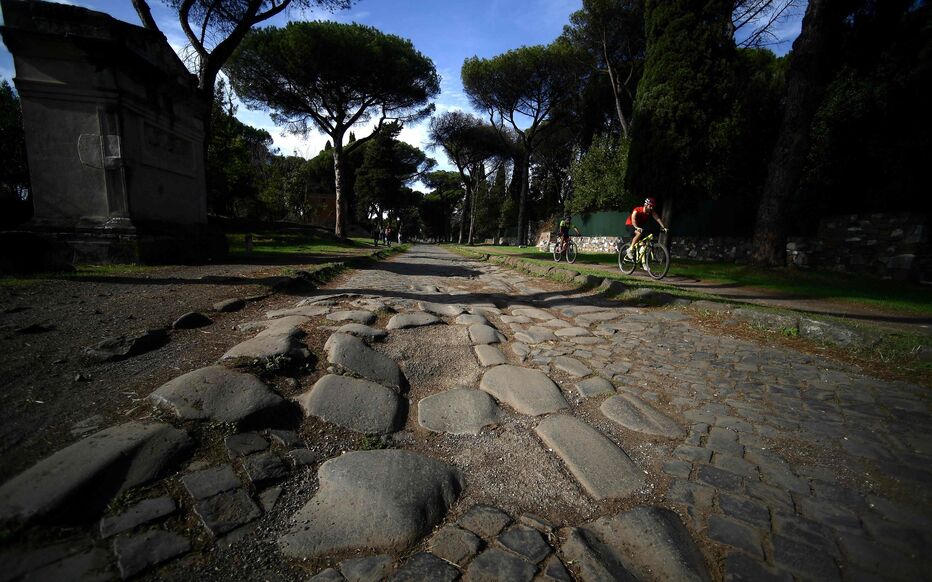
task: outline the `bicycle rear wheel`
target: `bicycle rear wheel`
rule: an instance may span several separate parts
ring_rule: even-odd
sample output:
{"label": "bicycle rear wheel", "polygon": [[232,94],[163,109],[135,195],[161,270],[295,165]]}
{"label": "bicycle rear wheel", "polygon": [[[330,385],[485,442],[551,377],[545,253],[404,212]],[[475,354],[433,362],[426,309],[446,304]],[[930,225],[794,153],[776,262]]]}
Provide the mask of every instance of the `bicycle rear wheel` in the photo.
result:
{"label": "bicycle rear wheel", "polygon": [[646,258],[645,265],[648,274],[654,279],[662,279],[667,273],[669,269],[669,254],[666,248],[661,243],[656,243],[651,248]]}
{"label": "bicycle rear wheel", "polygon": [[626,243],[620,247],[618,251],[618,266],[622,273],[629,274],[633,273],[637,265],[635,258],[628,258],[627,253],[631,243]]}
{"label": "bicycle rear wheel", "polygon": [[577,257],[577,248],[575,242],[570,241],[566,249],[566,259],[568,263],[574,263]]}
{"label": "bicycle rear wheel", "polygon": [[562,254],[561,243],[556,243],[553,248],[553,260],[556,262],[560,262]]}

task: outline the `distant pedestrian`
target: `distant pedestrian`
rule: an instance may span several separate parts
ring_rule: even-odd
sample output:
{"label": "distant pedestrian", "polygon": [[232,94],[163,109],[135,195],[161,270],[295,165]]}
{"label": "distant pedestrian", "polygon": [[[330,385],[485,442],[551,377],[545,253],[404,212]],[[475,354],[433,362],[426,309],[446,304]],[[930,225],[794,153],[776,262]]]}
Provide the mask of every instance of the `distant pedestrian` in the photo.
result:
{"label": "distant pedestrian", "polygon": [[378,246],[380,241],[381,235],[380,229],[376,227],[373,232],[373,234],[374,246]]}
{"label": "distant pedestrian", "polygon": [[402,244],[403,240],[402,233],[402,228],[399,224],[399,226],[397,234],[397,241],[399,245]]}

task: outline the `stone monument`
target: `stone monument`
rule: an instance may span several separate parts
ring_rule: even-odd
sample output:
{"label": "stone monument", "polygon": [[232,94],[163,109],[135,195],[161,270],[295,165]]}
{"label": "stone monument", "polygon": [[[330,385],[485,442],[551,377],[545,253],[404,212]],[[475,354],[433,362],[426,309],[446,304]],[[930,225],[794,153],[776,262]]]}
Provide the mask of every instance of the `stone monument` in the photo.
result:
{"label": "stone monument", "polygon": [[160,33],[116,20],[106,14],[72,6],[35,1],[0,0],[5,23],[0,32],[14,59],[16,75],[14,81],[21,100],[35,217],[19,232],[40,262],[87,262],[196,262],[223,255],[227,248],[222,234],[207,227],[204,140],[205,109],[198,97],[196,81]]}

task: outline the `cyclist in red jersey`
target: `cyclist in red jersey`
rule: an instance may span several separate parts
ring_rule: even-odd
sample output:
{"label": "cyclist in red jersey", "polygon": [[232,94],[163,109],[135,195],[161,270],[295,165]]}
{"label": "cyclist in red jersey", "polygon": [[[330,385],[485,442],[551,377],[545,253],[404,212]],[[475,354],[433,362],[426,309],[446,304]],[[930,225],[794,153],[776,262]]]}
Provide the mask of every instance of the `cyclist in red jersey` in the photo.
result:
{"label": "cyclist in red jersey", "polygon": [[661,227],[664,232],[668,230],[658,215],[655,210],[657,204],[656,199],[652,197],[645,198],[644,205],[635,207],[626,222],[626,226],[630,235],[633,234],[633,238],[627,252],[627,259],[634,259],[634,250],[642,236],[644,227],[646,226],[649,218],[652,217]]}

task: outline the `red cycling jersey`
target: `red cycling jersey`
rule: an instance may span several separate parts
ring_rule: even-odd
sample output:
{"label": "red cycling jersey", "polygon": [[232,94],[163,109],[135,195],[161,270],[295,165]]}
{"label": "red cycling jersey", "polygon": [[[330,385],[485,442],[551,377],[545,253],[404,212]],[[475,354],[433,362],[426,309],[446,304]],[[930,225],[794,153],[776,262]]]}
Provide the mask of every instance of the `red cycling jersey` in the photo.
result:
{"label": "red cycling jersey", "polygon": [[643,206],[638,206],[633,209],[635,220],[634,225],[632,222],[631,215],[628,216],[626,223],[626,225],[631,225],[639,228],[645,226],[647,219],[651,216],[650,212],[646,211]]}

